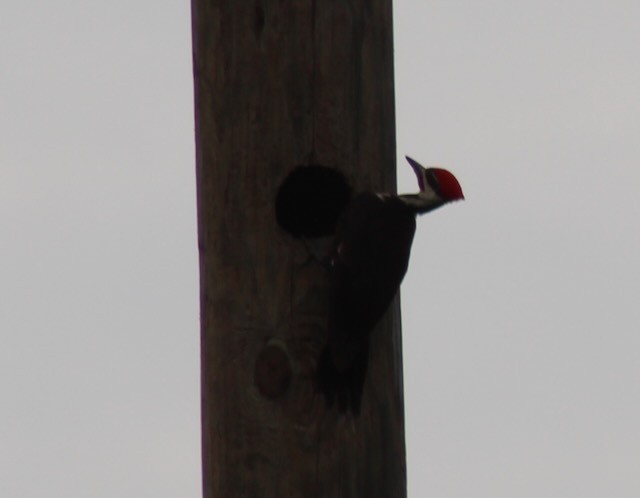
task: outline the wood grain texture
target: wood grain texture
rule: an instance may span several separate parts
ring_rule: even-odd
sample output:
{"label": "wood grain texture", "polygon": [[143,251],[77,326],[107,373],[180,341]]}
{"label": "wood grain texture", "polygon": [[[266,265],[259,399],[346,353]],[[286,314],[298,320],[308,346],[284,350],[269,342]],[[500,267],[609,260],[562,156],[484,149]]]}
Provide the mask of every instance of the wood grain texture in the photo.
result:
{"label": "wood grain texture", "polygon": [[203,486],[205,498],[406,497],[406,484],[400,331],[397,301],[374,333],[370,365],[360,418],[354,419],[326,409],[322,398],[314,392],[313,376],[318,356],[326,338],[327,275],[310,257],[303,244],[280,228],[275,221],[274,201],[279,185],[296,164],[316,163],[341,169],[357,190],[395,191],[395,137],[391,0],[192,0],[201,304]]}

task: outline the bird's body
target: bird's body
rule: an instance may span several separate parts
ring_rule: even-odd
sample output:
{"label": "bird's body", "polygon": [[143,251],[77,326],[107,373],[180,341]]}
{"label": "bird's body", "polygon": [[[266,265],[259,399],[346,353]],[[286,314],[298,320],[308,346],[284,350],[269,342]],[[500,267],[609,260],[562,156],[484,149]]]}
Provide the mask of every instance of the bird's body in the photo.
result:
{"label": "bird's body", "polygon": [[343,412],[348,408],[358,413],[368,358],[369,334],[390,305],[406,272],[416,224],[414,213],[395,196],[364,193],[355,197],[343,215],[338,225],[330,259],[330,295],[327,346],[319,367],[319,377],[323,382],[320,386],[330,404],[336,401]]}
{"label": "bird's body", "polygon": [[[369,338],[372,330],[385,313],[397,292],[408,267],[411,248],[416,226],[416,215],[432,210],[450,201],[439,196],[419,178],[422,193],[413,195],[396,195],[365,192],[354,197],[341,216],[337,226],[329,259],[330,275],[330,289],[327,345],[319,360],[317,375],[318,388],[324,395],[329,405],[336,403],[341,411],[359,412],[364,382],[367,370]],[[421,167],[416,173],[428,171]],[[445,172],[450,177],[457,183],[451,173]],[[460,189],[458,198],[463,197]]]}

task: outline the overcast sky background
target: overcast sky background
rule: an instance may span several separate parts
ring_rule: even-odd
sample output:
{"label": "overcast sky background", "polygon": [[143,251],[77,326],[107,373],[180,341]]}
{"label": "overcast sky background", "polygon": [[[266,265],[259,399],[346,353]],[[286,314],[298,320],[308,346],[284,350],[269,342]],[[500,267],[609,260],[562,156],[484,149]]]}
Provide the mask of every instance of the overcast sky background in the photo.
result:
{"label": "overcast sky background", "polygon": [[[411,266],[403,290],[409,496],[503,498],[640,497],[640,167],[640,3],[634,0],[474,1],[395,0],[398,153],[455,171],[468,199],[420,218]],[[188,2],[114,1],[105,3],[61,0],[47,3],[9,2],[0,11],[0,396],[0,494],[9,497],[200,497],[198,312],[190,16]],[[411,169],[399,160],[399,190],[416,190]]]}

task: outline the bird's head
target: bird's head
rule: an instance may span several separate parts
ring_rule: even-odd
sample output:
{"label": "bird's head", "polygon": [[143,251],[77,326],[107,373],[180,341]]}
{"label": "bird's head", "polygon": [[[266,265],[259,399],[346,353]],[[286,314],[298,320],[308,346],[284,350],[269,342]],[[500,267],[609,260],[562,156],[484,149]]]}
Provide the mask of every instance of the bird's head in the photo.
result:
{"label": "bird's head", "polygon": [[414,170],[417,177],[420,189],[420,196],[427,199],[438,200],[443,204],[450,202],[464,199],[464,195],[461,187],[458,181],[453,174],[446,170],[439,168],[426,168],[421,165],[410,157],[406,156],[407,160]]}

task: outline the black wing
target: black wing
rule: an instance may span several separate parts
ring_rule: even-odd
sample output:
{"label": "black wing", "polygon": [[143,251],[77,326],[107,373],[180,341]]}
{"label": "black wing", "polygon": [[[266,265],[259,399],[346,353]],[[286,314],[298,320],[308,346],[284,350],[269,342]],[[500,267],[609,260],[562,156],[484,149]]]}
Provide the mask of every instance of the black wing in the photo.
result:
{"label": "black wing", "polygon": [[357,196],[347,207],[338,224],[331,256],[330,299],[327,346],[320,359],[318,369],[318,385],[330,405],[337,401],[341,411],[349,410],[358,414],[367,367],[369,337],[372,330],[384,314],[392,301],[407,270],[411,246],[415,230],[415,216],[412,210],[395,196],[366,193]]}

